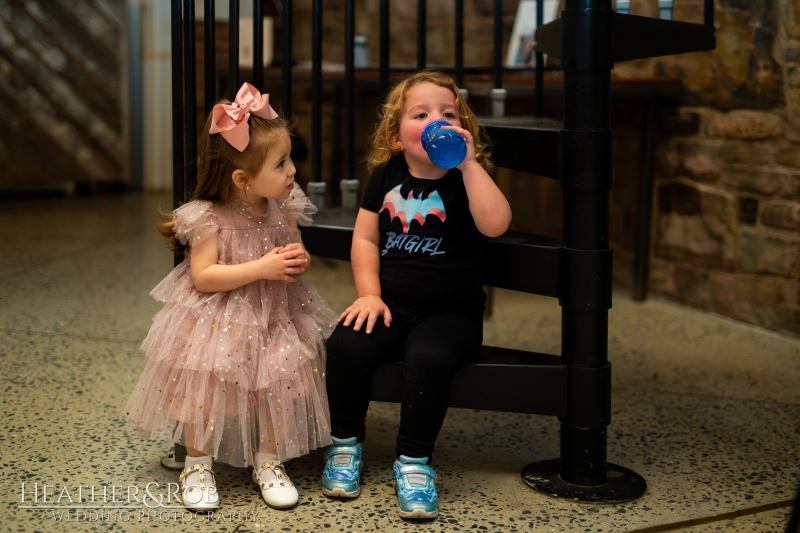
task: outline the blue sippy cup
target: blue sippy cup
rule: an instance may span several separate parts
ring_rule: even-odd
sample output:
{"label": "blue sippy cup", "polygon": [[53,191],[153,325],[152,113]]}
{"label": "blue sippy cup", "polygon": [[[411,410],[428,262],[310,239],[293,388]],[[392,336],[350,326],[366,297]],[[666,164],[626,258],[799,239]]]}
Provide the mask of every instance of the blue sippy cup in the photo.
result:
{"label": "blue sippy cup", "polygon": [[466,143],[462,137],[455,131],[442,129],[442,126],[450,126],[451,124],[442,120],[430,122],[424,129],[421,136],[421,142],[422,146],[426,151],[432,163],[441,168],[449,170],[458,166],[464,159],[466,155]]}

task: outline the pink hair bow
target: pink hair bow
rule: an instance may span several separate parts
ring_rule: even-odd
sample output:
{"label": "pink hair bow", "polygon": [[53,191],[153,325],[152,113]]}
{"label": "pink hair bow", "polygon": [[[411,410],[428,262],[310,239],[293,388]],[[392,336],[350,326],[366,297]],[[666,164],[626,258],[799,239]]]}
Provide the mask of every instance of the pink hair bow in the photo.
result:
{"label": "pink hair bow", "polygon": [[269,104],[269,94],[260,94],[254,86],[248,83],[244,83],[231,104],[218,104],[214,106],[212,113],[212,122],[209,132],[211,134],[220,133],[227,142],[240,152],[244,151],[250,141],[248,122],[250,114],[266,119],[274,119],[279,116]]}

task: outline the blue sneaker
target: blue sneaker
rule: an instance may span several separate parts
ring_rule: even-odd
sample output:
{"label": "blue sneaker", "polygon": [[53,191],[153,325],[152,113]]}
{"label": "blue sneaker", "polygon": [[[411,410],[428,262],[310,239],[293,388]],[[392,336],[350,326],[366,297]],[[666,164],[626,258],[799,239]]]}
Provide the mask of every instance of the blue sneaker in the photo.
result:
{"label": "blue sneaker", "polygon": [[360,474],[363,469],[362,450],[362,444],[358,443],[356,437],[345,439],[338,439],[333,437],[333,444],[326,452],[326,464],[322,476],[322,491],[325,496],[348,498],[356,498],[360,493]]}
{"label": "blue sneaker", "polygon": [[438,497],[433,481],[437,476],[434,470],[427,465],[428,457],[412,458],[402,455],[394,462],[394,469],[396,484],[395,488],[398,498],[400,518],[423,519],[430,519],[438,516]]}

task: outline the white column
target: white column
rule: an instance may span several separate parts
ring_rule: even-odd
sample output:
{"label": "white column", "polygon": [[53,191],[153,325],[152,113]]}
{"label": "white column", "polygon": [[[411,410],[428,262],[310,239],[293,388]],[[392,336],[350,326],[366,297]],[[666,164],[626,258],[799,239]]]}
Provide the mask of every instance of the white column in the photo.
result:
{"label": "white column", "polygon": [[172,163],[171,56],[171,22],[170,3],[162,0],[137,0],[141,6],[142,17],[143,133],[143,189],[149,191],[170,191],[172,186]]}

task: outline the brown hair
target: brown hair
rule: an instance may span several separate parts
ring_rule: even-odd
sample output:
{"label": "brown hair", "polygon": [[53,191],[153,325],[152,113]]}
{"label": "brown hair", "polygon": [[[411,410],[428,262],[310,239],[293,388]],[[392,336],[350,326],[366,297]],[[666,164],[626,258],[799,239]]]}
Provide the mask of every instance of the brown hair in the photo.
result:
{"label": "brown hair", "polygon": [[413,86],[423,83],[430,83],[450,89],[454,93],[456,110],[461,120],[462,126],[472,134],[474,141],[477,162],[483,166],[488,172],[493,166],[490,157],[489,147],[484,141],[487,137],[483,131],[474,113],[467,102],[462,96],[452,77],[439,72],[426,70],[414,73],[396,83],[390,91],[380,109],[380,119],[371,137],[370,144],[370,150],[366,158],[367,166],[371,170],[386,163],[401,151],[392,141],[394,136],[399,132],[400,124],[404,110],[406,94]]}
{"label": "brown hair", "polygon": [[[284,132],[292,134],[292,127],[285,118],[265,119],[250,114],[248,125],[250,140],[244,151],[240,152],[232,146],[219,134],[209,134],[212,116],[210,113],[200,137],[197,165],[198,180],[190,200],[205,200],[220,204],[225,203],[235,196],[235,186],[232,179],[233,172],[237,169],[244,169],[246,182],[254,178],[262,167],[268,152],[275,144],[279,138],[279,134]],[[169,248],[175,252],[185,251],[185,246],[179,242],[174,233],[174,220],[171,213],[167,213],[167,220],[158,223],[158,230],[167,239]],[[229,104],[228,100],[223,100],[218,103]]]}

